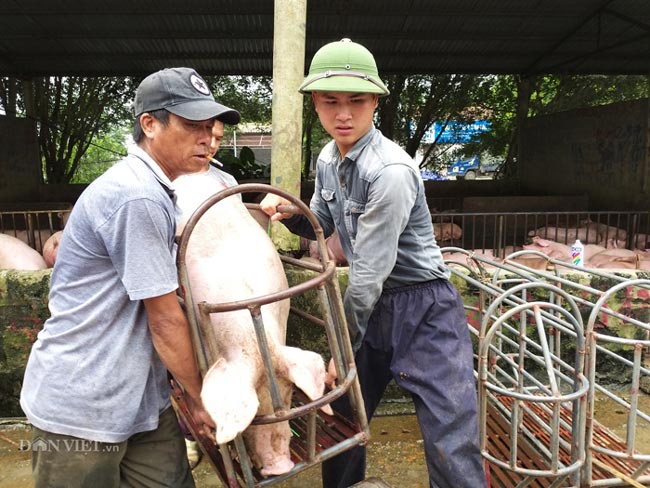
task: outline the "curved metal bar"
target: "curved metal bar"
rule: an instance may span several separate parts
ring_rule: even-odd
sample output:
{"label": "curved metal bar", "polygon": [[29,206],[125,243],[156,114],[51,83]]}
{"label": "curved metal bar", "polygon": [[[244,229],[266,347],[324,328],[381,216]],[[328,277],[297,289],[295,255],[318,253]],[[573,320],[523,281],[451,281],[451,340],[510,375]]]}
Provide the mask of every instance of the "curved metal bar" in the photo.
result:
{"label": "curved metal bar", "polygon": [[622,282],[608,289],[607,291],[603,292],[601,296],[594,305],[588,320],[588,324],[591,328],[589,332],[593,331],[593,326],[597,317],[601,310],[605,308],[604,305],[610,297],[622,289],[633,286],[645,285],[646,287],[650,287],[650,280],[644,279],[636,279]]}
{"label": "curved metal bar", "polygon": [[[605,305],[610,298],[623,289],[630,287],[649,288],[650,280],[644,279],[622,281],[603,292],[592,308],[587,324],[589,341],[587,358],[588,376],[589,381],[595,384],[596,378],[596,359],[598,351],[605,351],[598,343],[603,342],[615,343],[625,345],[633,345],[635,349],[635,360],[632,364],[632,372],[631,403],[624,406],[628,409],[626,431],[626,447],[625,451],[611,449],[607,447],[595,445],[593,441],[594,429],[592,424],[587,425],[586,440],[589,450],[611,456],[620,459],[630,459],[646,462],[650,461],[650,454],[644,454],[636,452],[635,447],[636,419],[639,414],[637,402],[639,391],[639,376],[641,371],[640,356],[640,349],[637,349],[637,345],[650,345],[650,340],[616,338],[596,332],[594,328],[597,318],[601,312],[608,313]],[[592,390],[588,400],[588,408],[591,415],[595,408],[595,391]],[[585,477],[591,478],[593,473],[591,456],[585,467]],[[647,328],[647,324],[640,323],[641,327]],[[621,362],[630,362],[621,358]],[[606,396],[611,397],[609,391]]]}
{"label": "curved metal bar", "polygon": [[267,424],[290,420],[308,413],[324,406],[339,398],[348,391],[356,377],[356,368],[352,367],[343,382],[326,394],[319,398],[299,407],[295,407],[289,410],[284,410],[273,414],[269,414],[255,417],[252,423],[256,425]]}
{"label": "curved metal bar", "polygon": [[[502,323],[505,322],[514,315],[518,314],[527,308],[533,307],[545,307],[566,315],[577,329],[579,333],[580,320],[573,316],[566,310],[554,304],[542,302],[533,302],[531,303],[524,303],[510,309],[504,314],[500,315],[493,325],[486,333],[484,342],[479,345],[479,359],[487,358],[488,353],[492,339],[499,329]],[[575,371],[576,380],[580,380],[582,387],[580,390],[574,390],[572,394],[566,395],[558,394],[558,397],[553,397],[553,402],[557,399],[566,400],[573,400],[580,396],[578,393],[584,388],[588,390],[589,384],[583,376],[584,364],[576,358]],[[541,402],[548,401],[548,398],[525,394],[504,389],[486,383],[485,387],[506,396],[511,396],[523,400],[534,402]],[[576,350],[584,350],[584,337],[578,334]],[[543,345],[544,353],[548,358],[548,345]],[[484,369],[480,367],[481,372]]]}
{"label": "curved metal bar", "polygon": [[[256,184],[243,184],[223,190],[209,198],[199,206],[189,219],[179,240],[177,262],[179,269],[179,279],[185,298],[196,351],[203,350],[203,358],[197,356],[197,361],[205,365],[208,361],[196,315],[197,309],[209,327],[209,314],[245,309],[250,311],[269,382],[275,413],[257,417],[253,420],[252,424],[267,424],[289,420],[306,415],[309,428],[307,450],[310,462],[298,463],[290,472],[267,480],[255,482],[249,464],[242,465],[246,486],[263,486],[280,481],[312,465],[357,445],[366,443],[369,437],[369,428],[353,359],[353,354],[338,286],[335,262],[328,257],[323,231],[316,217],[303,202],[283,190],[266,185]],[[303,213],[313,227],[320,255],[320,266],[282,256],[283,262],[302,267],[318,273],[316,277],[282,291],[250,299],[218,304],[202,302],[196,305],[193,301],[185,261],[189,240],[198,221],[213,205],[230,196],[244,192],[258,192],[274,193],[292,203],[277,207],[280,212]],[[332,390],[316,400],[310,401],[301,406],[287,409],[282,404],[265,334],[260,307],[266,304],[286,299],[304,293],[311,289],[317,289],[324,317],[323,323],[339,375],[343,380]],[[340,441],[316,454],[316,411],[345,394],[349,393],[355,421],[359,433]],[[239,486],[234,469],[233,449],[225,445],[220,447],[225,467],[226,477],[231,486]],[[241,439],[237,439],[236,446],[240,458],[246,452]]]}
{"label": "curved metal bar", "polygon": [[[555,463],[568,464],[559,460],[554,450],[545,447],[560,445],[565,452],[574,452],[572,465],[582,462],[582,470],[572,470],[572,485],[611,486],[621,484],[619,479],[592,473],[591,464],[596,455],[610,456],[630,464],[629,478],[642,482],[649,480],[650,454],[645,454],[647,447],[637,450],[634,444],[639,428],[650,425],[650,416],[640,410],[641,381],[650,377],[646,354],[650,345],[650,326],[642,317],[634,318],[609,299],[642,300],[650,288],[650,281],[636,277],[635,271],[607,272],[580,267],[554,259],[535,251],[512,253],[502,262],[492,261],[466,250],[444,248],[462,253],[470,262],[480,261],[492,269],[490,280],[475,276],[473,266],[466,266],[464,257],[454,259],[461,264],[450,266],[452,274],[487,297],[493,308],[484,305],[480,297],[477,306],[465,305],[466,310],[476,310],[482,317],[478,344],[490,343],[479,353],[481,401],[489,400],[497,415],[503,416],[514,430],[525,417],[524,438],[550,462],[548,472],[530,474],[517,486],[525,486],[537,478],[554,476],[551,486],[560,486],[562,478],[552,474]],[[608,443],[607,438],[592,437],[595,419],[593,405],[595,393],[603,394],[623,408],[627,415],[623,445]],[[606,355],[625,368],[625,376],[630,372],[629,403],[618,394],[595,382],[596,355]],[[491,457],[482,438],[482,452],[491,464],[524,476],[525,472],[516,464],[517,436],[511,438],[511,450]],[[539,287],[543,281],[556,288],[544,293],[540,301],[554,303],[554,307],[527,305],[529,297],[504,289],[530,281],[530,287]],[[623,337],[608,335],[594,327],[602,315],[638,329],[636,334]],[[570,362],[562,359],[562,337],[569,337],[570,347],[583,356],[583,375],[576,377]],[[515,262],[516,258],[526,254],[544,259],[548,266],[540,271]],[[534,373],[540,368],[546,368],[546,373],[556,375],[558,389],[539,380]],[[575,435],[583,431],[578,447],[557,435],[558,428]],[[629,359],[624,355],[609,349],[608,344],[633,348],[634,357]],[[540,335],[541,324],[548,328],[547,340],[527,335],[536,324]],[[575,334],[573,320],[560,308],[565,308],[582,321],[582,334]],[[519,317],[512,315],[508,320],[497,322],[507,310],[522,305]],[[560,404],[573,403],[574,407],[566,418],[566,411],[559,420],[557,414]],[[486,419],[481,402],[479,414],[483,436]],[[538,442],[535,429],[543,429],[545,442]],[[565,392],[560,383],[574,384],[571,392]],[[500,401],[507,394],[512,407],[506,407]],[[574,339],[580,335],[584,337],[583,349]],[[558,289],[570,294],[574,303],[566,302],[566,297]],[[639,293],[626,290],[633,285]],[[574,304],[579,306],[580,314],[576,315]],[[501,300],[501,306],[493,305],[496,300]],[[483,337],[493,331],[489,338]],[[607,283],[605,291],[601,286]]]}
{"label": "curved metal bar", "polygon": [[[551,284],[536,282],[522,283],[504,292],[490,304],[481,324],[481,336],[483,340],[479,344],[479,402],[481,449],[484,457],[496,465],[524,476],[555,477],[557,482],[567,476],[578,477],[585,460],[584,432],[586,423],[585,403],[591,387],[583,373],[585,341],[580,313],[576,303],[568,293]],[[514,390],[490,383],[488,373],[488,358],[495,336],[510,319],[520,316],[519,342],[514,344],[519,348],[518,371],[523,372],[523,355],[527,353],[523,339],[526,333],[525,311],[532,309],[537,329],[544,366],[550,383],[550,393],[546,396],[527,392],[520,375]],[[518,427],[523,418],[520,413],[529,409],[521,401],[549,405],[550,418],[548,447],[540,443],[537,448],[546,453],[549,459],[548,470],[529,469],[520,465],[518,461]],[[576,351],[571,382],[572,393],[562,394],[555,377],[560,373],[552,367],[556,360],[550,349],[550,344],[546,341],[545,322],[541,309],[547,309],[564,318],[573,329],[576,342]],[[511,449],[508,462],[491,454],[487,449],[486,420],[488,392],[512,398],[510,442]],[[570,453],[572,459],[568,465],[560,460],[560,413],[561,404],[568,401],[573,405]],[[569,306],[569,311],[554,302],[526,302],[522,297],[527,290],[540,288],[563,297]],[[497,310],[523,300],[524,301],[497,315]]]}
{"label": "curved metal bar", "polygon": [[[535,281],[537,282],[523,283],[505,291],[496,299],[490,305],[486,313],[486,317],[496,316],[496,309],[504,304],[507,304],[508,299],[512,296],[524,290],[535,288],[539,288],[551,290],[560,295],[570,304],[572,316],[576,319],[579,330],[575,330],[581,334],[581,346],[584,347],[584,328],[581,315],[573,296],[556,286],[546,283]],[[487,329],[487,318],[485,323],[481,325],[482,329]]]}
{"label": "curved metal bar", "polygon": [[298,285],[295,285],[285,290],[249,299],[237,301],[216,304],[214,303],[201,302],[208,313],[235,311],[259,305],[263,305],[293,297],[318,286],[332,278],[335,272],[335,265],[333,261],[329,261],[321,275],[306,281]]}

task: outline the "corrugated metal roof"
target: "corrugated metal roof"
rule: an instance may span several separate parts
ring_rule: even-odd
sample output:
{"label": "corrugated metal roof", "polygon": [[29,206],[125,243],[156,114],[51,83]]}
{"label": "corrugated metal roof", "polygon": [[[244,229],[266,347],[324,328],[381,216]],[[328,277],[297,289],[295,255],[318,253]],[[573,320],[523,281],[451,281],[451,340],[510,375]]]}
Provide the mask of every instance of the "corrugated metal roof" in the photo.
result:
{"label": "corrugated metal roof", "polygon": [[[552,72],[646,74],[650,72],[650,0],[643,0],[315,0],[307,2],[307,60],[326,42],[347,37],[364,44],[374,53],[382,73],[516,73],[527,74]],[[61,75],[144,75],[166,66],[193,66],[203,74],[272,74],[274,4],[269,0],[62,0],[3,0],[0,4],[0,76]]]}

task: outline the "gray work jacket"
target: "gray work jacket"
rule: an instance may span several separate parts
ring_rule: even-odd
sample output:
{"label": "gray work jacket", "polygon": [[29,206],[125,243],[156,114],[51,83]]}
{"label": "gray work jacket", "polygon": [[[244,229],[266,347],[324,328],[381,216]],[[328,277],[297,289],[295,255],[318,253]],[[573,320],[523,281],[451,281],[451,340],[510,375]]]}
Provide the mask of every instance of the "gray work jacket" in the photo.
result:
{"label": "gray work jacket", "polygon": [[[317,217],[327,236],[337,231],[350,268],[349,281],[344,300],[348,323],[355,346],[359,346],[367,326],[368,319],[383,290],[420,283],[439,278],[448,279],[449,273],[434,237],[430,212],[427,205],[422,179],[417,166],[410,156],[394,142],[385,137],[373,126],[353,147],[342,161],[334,140],[327,144],[319,154],[314,192],[309,206]],[[306,218],[298,215],[282,221],[293,233],[314,239],[313,229]]]}

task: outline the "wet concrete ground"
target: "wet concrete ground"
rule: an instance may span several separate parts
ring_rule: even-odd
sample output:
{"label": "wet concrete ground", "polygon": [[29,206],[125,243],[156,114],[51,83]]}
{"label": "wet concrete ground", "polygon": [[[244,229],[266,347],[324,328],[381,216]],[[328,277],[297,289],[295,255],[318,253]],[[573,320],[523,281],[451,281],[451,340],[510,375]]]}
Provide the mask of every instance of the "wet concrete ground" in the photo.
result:
{"label": "wet concrete ground", "polygon": [[[371,433],[372,439],[368,447],[368,465],[367,476],[379,477],[393,487],[428,488],[428,480],[419,430],[415,416],[409,415],[376,417],[371,423]],[[28,425],[21,423],[5,421],[5,425],[0,425],[0,488],[32,488],[30,454],[19,450],[20,443],[31,438]],[[316,466],[277,486],[281,488],[316,488],[321,486],[320,467]],[[193,472],[197,488],[219,488],[223,487],[218,477],[212,470],[208,462],[201,462]]]}
{"label": "wet concrete ground", "polygon": [[[393,487],[428,488],[428,479],[419,429],[416,417],[411,415],[376,417],[371,423],[371,440],[368,446],[368,462],[367,477],[375,476],[380,478]],[[273,485],[281,488],[320,488],[321,484],[320,466],[316,466],[307,470],[279,485]],[[215,488],[223,486],[213,472],[209,468],[207,463],[202,462],[194,471],[197,488]]]}
{"label": "wet concrete ground", "polygon": [[[368,446],[368,462],[367,477],[374,476],[380,478],[394,488],[428,488],[428,481],[420,433],[416,417],[412,415],[390,415],[375,417],[371,423],[371,440]],[[27,423],[0,419],[0,488],[25,488],[32,487],[31,477],[30,454],[19,450],[21,440],[29,440],[31,437]],[[595,411],[597,419],[620,437],[625,436],[625,409],[611,400],[598,396],[595,405]],[[317,488],[321,487],[320,467],[316,466],[275,487],[281,488]],[[207,462],[201,462],[194,471],[197,488],[222,488],[222,484]],[[636,431],[636,448],[642,452],[650,453],[650,423],[640,421]],[[650,412],[650,396],[643,395],[639,407],[644,412]],[[399,411],[409,410],[400,406]]]}

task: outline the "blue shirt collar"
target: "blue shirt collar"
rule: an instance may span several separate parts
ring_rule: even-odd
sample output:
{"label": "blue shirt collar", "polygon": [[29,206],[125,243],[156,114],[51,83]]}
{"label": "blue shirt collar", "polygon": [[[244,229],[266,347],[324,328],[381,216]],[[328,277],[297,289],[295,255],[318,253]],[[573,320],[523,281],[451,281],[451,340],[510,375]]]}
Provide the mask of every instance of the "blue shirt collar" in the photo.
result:
{"label": "blue shirt collar", "polygon": [[173,187],[171,181],[159,165],[146,151],[136,144],[132,144],[128,146],[128,154],[142,160],[153,172],[157,180],[167,189],[173,193]]}
{"label": "blue shirt collar", "polygon": [[354,145],[346,155],[346,159],[353,161],[357,159],[360,153],[371,140],[373,137],[376,129],[373,123],[370,128]]}

